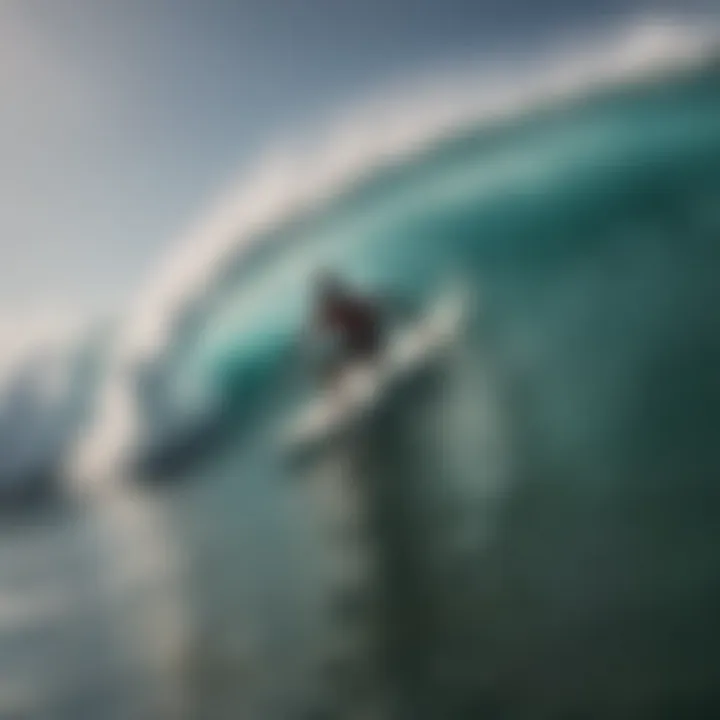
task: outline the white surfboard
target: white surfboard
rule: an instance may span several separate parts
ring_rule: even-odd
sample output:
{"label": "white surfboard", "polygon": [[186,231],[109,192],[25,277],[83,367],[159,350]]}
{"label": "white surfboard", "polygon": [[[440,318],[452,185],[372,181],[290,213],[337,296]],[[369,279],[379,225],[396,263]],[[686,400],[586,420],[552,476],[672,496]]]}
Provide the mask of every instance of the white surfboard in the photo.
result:
{"label": "white surfboard", "polygon": [[371,415],[381,401],[398,382],[405,380],[440,359],[448,350],[462,329],[467,303],[461,293],[454,292],[441,296],[424,316],[410,326],[399,331],[391,338],[385,352],[375,361],[354,364],[344,371],[341,381],[332,389],[323,392],[300,411],[284,430],[282,444],[285,452],[292,456],[309,452],[315,447],[324,445],[339,437]]}

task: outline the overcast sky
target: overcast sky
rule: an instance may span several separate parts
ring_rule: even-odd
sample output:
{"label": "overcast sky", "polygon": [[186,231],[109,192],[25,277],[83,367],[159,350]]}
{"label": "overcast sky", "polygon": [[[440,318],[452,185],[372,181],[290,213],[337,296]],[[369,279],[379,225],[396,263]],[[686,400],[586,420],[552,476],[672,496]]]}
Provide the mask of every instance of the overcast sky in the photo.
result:
{"label": "overcast sky", "polygon": [[317,118],[388,81],[430,70],[442,61],[523,47],[553,35],[613,22],[642,12],[682,15],[694,10],[711,10],[714,0],[299,0],[0,0],[0,316],[40,305],[62,303],[75,307],[107,307],[125,299],[150,271],[159,255],[266,144]]}

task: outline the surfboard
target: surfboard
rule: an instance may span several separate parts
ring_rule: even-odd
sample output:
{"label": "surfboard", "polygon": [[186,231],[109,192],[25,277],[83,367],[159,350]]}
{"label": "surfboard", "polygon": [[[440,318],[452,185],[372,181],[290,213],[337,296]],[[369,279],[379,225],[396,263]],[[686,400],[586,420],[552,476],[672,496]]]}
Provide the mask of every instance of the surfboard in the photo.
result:
{"label": "surfboard", "polygon": [[283,430],[281,445],[285,454],[291,458],[311,456],[319,449],[327,446],[372,417],[373,413],[398,384],[411,378],[441,360],[452,346],[462,329],[467,304],[461,292],[450,292],[437,298],[422,317],[392,335],[384,352],[375,360],[348,366],[336,386],[322,392],[303,407]]}

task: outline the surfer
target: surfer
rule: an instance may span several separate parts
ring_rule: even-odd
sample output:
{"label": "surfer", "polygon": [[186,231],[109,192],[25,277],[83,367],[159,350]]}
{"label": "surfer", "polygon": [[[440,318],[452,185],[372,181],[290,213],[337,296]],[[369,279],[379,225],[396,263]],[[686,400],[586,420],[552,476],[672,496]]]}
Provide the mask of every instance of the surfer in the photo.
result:
{"label": "surfer", "polygon": [[356,291],[328,272],[313,277],[311,285],[311,308],[299,346],[322,387],[287,427],[283,451],[294,462],[307,462],[330,447],[339,448],[333,442],[350,434],[356,439],[355,431],[375,415],[375,411],[400,387],[408,388],[411,382],[443,368],[448,350],[459,336],[464,318],[464,299],[456,293],[444,293],[428,307],[420,309],[417,301],[400,298],[397,293],[380,293],[376,287],[370,297]]}
{"label": "surfer", "polygon": [[359,294],[349,287],[338,277],[328,272],[324,272],[316,278],[316,304],[313,326],[321,335],[332,339],[334,344],[332,357],[325,367],[326,377],[331,380],[336,379],[346,364],[358,361],[371,361],[377,358],[381,351],[383,338],[381,313],[377,304],[372,300]]}

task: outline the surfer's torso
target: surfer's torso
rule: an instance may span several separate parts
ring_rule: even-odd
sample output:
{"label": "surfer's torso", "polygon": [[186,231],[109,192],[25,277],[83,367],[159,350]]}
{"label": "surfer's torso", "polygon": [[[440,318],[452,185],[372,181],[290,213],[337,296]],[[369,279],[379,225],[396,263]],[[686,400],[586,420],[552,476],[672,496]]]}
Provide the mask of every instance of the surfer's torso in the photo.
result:
{"label": "surfer's torso", "polygon": [[339,339],[343,352],[352,357],[366,357],[374,355],[379,352],[381,341],[381,325],[379,315],[372,303],[362,298],[351,296],[335,297],[323,303],[319,309],[319,321],[321,328],[335,334]]}

